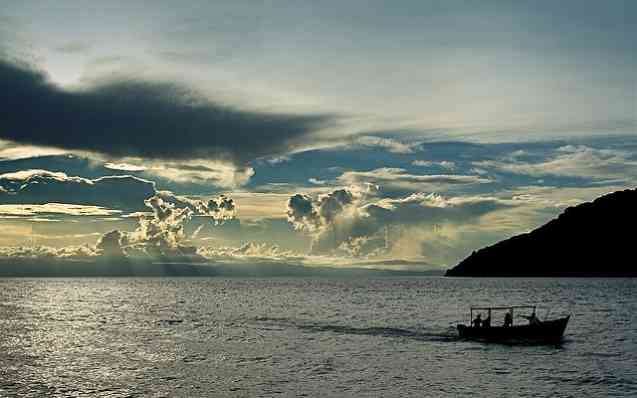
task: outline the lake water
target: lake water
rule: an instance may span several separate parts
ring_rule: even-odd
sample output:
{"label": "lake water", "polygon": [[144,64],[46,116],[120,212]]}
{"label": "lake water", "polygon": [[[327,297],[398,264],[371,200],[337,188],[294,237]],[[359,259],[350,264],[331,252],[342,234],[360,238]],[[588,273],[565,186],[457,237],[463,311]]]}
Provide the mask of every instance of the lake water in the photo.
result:
{"label": "lake water", "polygon": [[[551,397],[610,396],[637,397],[637,279],[460,279],[425,277],[400,279],[0,279],[0,397],[133,396],[166,397],[329,396],[442,397],[474,396]],[[488,344],[458,340],[454,326],[459,321],[468,321],[468,306],[539,303],[551,309],[551,317],[569,313],[573,314],[561,346],[531,346]]]}

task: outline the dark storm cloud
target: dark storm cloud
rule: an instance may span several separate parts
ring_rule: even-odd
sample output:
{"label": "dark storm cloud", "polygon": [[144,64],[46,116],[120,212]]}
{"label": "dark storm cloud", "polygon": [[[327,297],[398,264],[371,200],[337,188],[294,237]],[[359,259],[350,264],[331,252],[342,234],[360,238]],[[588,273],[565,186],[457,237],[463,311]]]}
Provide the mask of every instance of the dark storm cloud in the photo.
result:
{"label": "dark storm cloud", "polygon": [[333,118],[325,115],[297,115],[264,113],[242,110],[210,100],[181,85],[162,82],[124,80],[103,82],[74,91],[65,90],[49,82],[45,74],[26,65],[0,60],[0,106],[3,116],[0,120],[0,138],[23,143],[97,152],[112,156],[136,156],[148,158],[170,159],[215,158],[242,164],[256,157],[281,153],[303,142],[307,136],[328,125]]}

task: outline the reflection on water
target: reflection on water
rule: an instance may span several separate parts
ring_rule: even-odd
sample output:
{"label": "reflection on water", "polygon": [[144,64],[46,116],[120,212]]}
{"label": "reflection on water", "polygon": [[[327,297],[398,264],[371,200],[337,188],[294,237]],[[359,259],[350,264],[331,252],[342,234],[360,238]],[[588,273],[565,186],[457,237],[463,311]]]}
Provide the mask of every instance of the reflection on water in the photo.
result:
{"label": "reflection on water", "polygon": [[[212,396],[457,396],[478,394],[485,396],[637,396],[637,296],[637,280],[607,279],[464,279],[422,278],[362,280],[307,279],[0,279],[0,396],[152,396],[183,397]],[[484,344],[457,339],[454,324],[467,321],[467,310],[470,305],[520,304],[539,303],[551,309],[552,316],[573,313],[561,347]]]}

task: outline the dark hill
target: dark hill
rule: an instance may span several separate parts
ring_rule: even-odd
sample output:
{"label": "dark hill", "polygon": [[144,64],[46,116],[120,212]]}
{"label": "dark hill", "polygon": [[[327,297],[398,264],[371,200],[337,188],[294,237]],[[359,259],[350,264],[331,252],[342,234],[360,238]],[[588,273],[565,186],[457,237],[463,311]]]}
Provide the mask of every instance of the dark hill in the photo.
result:
{"label": "dark hill", "polygon": [[567,208],[561,215],[529,233],[518,235],[474,252],[455,267],[446,272],[446,276],[459,276],[554,277],[637,276],[637,190],[624,190],[605,195],[593,201]]}

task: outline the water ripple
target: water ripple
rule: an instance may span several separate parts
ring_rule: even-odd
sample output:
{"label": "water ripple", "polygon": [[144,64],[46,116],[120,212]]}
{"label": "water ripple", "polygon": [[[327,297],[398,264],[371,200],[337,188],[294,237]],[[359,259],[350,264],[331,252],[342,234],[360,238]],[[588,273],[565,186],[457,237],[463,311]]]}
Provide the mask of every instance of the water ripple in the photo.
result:
{"label": "water ripple", "polygon": [[[637,280],[517,279],[462,279],[428,278],[367,280],[296,279],[121,279],[0,279],[0,397],[23,397],[109,396],[113,397],[300,396],[565,396],[637,396],[637,330],[632,326],[637,324]],[[470,305],[527,303],[530,298],[559,312],[574,314],[561,346],[505,345],[477,343],[458,339],[454,327]]]}

